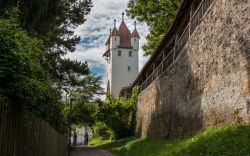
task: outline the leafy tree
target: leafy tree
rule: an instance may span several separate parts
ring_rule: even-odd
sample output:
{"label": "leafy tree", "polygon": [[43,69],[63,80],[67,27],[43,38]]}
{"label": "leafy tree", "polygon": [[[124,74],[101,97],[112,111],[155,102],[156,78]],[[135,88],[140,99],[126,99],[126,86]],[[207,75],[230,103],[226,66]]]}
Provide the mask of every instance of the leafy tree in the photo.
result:
{"label": "leafy tree", "polygon": [[109,128],[107,126],[104,122],[98,121],[96,122],[95,123],[92,127],[91,126],[93,133],[93,137],[102,137],[103,140],[108,140],[108,139],[112,140],[113,137],[114,139],[113,135],[114,137],[114,132]]}
{"label": "leafy tree", "polygon": [[171,23],[176,13],[180,0],[129,0],[128,5],[128,9],[126,10],[127,14],[133,18],[135,18],[139,21],[141,22],[145,22],[149,27],[150,31],[150,33],[146,36],[147,42],[143,47],[144,53],[145,56],[152,55],[155,50],[155,49],[159,44]]}
{"label": "leafy tree", "polygon": [[[89,103],[84,101],[73,101],[72,104],[72,112],[69,112],[69,104],[66,104],[64,110],[67,117],[70,115],[71,117],[71,124],[86,126],[92,126],[96,121],[96,116],[95,116],[97,111],[98,105],[96,103],[92,102]],[[69,113],[71,114],[68,114]]]}
{"label": "leafy tree", "polygon": [[19,18],[21,25],[30,35],[35,37],[43,41],[43,44],[47,54],[46,57],[49,60],[44,65],[51,74],[53,78],[57,80],[60,78],[60,74],[58,75],[60,64],[61,56],[65,55],[68,52],[74,52],[76,44],[80,43],[80,37],[74,34],[74,29],[79,25],[83,24],[86,20],[86,15],[89,14],[92,4],[91,0],[28,0],[0,0],[0,16],[4,17],[6,10],[13,7],[19,6],[20,14]]}
{"label": "leafy tree", "polygon": [[[76,98],[77,105],[75,105],[74,122],[90,122],[91,113],[95,110],[87,104],[91,103],[97,93],[102,93],[101,82],[101,77],[95,75],[90,72],[88,67],[87,62],[79,62],[61,58],[68,52],[74,52],[76,44],[80,42],[80,37],[75,35],[73,30],[79,25],[84,23],[86,20],[85,16],[89,13],[92,6],[91,0],[46,0],[42,1],[38,0],[18,0],[18,9],[9,9],[17,5],[16,0],[0,0],[0,15],[1,19],[0,28],[0,52],[1,50],[0,59],[0,97],[4,96],[11,99],[11,103],[24,107],[36,112],[40,116],[49,121],[59,129],[63,129],[63,118],[62,113],[63,106],[61,100],[62,91],[65,91],[66,95]],[[81,112],[86,110],[89,114],[82,116]],[[15,10],[15,13],[11,12]]]}
{"label": "leafy tree", "polygon": [[[91,0],[42,0],[19,0],[18,3],[21,14],[20,15],[20,19],[22,27],[28,31],[31,35],[43,40],[46,46],[51,53],[58,54],[65,54],[67,50],[73,52],[77,43],[79,43],[79,37],[74,35],[73,29],[77,27],[78,25],[83,24],[86,20],[85,16],[89,13],[92,6]],[[3,15],[5,12],[6,8],[15,7],[17,6],[17,0],[0,0],[0,13]]]}
{"label": "leafy tree", "polygon": [[99,86],[101,86],[101,81],[102,77],[92,74],[89,70],[87,62],[83,63],[79,61],[73,61],[69,59],[63,59],[65,60],[60,60],[60,67],[58,71],[58,75],[60,75],[60,83],[62,86],[65,92],[72,98],[79,100],[83,100],[88,101],[93,100],[93,99],[95,95],[103,92],[103,89]]}
{"label": "leafy tree", "polygon": [[[60,60],[60,67],[58,72],[60,76],[60,84],[62,84],[62,87],[65,93],[66,98],[64,107],[65,115],[68,116],[70,115],[72,119],[72,123],[74,124],[81,125],[86,125],[90,126],[95,120],[95,116],[98,100],[96,100],[96,95],[102,93],[103,93],[103,89],[101,87],[101,81],[102,77],[101,76],[97,76],[93,74],[90,72],[88,67],[87,62],[83,63],[78,61],[74,61],[67,59],[62,59],[64,60]],[[69,112],[69,104],[70,99],[74,99],[73,101],[72,108],[72,112]]]}
{"label": "leafy tree", "polygon": [[11,103],[19,108],[25,108],[31,110],[37,114],[50,122],[53,126],[59,130],[63,131],[63,125],[62,116],[61,112],[62,108],[59,101],[60,97],[60,93],[57,88],[53,87],[50,75],[43,67],[42,65],[46,63],[46,59],[43,46],[42,41],[38,39],[33,37],[29,37],[27,33],[21,29],[17,21],[17,16],[12,16],[11,20],[7,19],[0,19],[0,87],[0,95],[9,99]]}
{"label": "leafy tree", "polygon": [[99,104],[99,108],[96,114],[97,116],[97,120],[105,125],[104,128],[106,128],[109,132],[111,136],[111,138],[116,139],[118,139],[126,137],[132,135],[134,128],[135,106],[137,100],[138,92],[138,87],[133,88],[133,92],[132,96],[128,99],[122,98],[118,98],[116,99],[109,95],[105,103],[101,103]]}

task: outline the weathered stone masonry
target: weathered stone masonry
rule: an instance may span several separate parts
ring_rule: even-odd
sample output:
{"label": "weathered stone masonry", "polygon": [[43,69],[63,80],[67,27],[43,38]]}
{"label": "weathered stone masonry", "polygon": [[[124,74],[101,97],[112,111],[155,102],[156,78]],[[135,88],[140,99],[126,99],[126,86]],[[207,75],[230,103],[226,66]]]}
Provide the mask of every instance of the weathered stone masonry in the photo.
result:
{"label": "weathered stone masonry", "polygon": [[167,70],[144,90],[140,93],[137,104],[136,123],[136,128],[135,132],[138,136],[147,137],[170,138],[189,134],[199,129],[209,126],[227,124],[238,122],[248,124],[250,124],[250,18],[250,12],[248,0],[216,0],[215,2],[200,24],[195,30],[178,57]]}

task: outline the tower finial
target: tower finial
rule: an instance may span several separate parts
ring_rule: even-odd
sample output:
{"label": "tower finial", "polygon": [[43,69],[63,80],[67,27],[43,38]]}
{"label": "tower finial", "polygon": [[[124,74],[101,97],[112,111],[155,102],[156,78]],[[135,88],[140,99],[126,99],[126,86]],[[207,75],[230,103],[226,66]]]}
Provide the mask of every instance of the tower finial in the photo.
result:
{"label": "tower finial", "polygon": [[116,19],[114,19],[114,28],[116,28]]}
{"label": "tower finial", "polygon": [[136,31],[136,21],[134,21],[134,26]]}
{"label": "tower finial", "polygon": [[122,21],[124,21],[124,12],[122,12]]}

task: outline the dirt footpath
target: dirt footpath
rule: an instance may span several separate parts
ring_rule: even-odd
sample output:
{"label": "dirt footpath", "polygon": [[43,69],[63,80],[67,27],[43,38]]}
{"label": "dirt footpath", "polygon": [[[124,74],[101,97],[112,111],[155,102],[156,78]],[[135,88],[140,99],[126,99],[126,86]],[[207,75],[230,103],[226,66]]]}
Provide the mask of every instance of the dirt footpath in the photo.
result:
{"label": "dirt footpath", "polygon": [[100,149],[93,147],[78,147],[80,148],[76,148],[73,152],[72,150],[71,156],[116,156],[108,151]]}

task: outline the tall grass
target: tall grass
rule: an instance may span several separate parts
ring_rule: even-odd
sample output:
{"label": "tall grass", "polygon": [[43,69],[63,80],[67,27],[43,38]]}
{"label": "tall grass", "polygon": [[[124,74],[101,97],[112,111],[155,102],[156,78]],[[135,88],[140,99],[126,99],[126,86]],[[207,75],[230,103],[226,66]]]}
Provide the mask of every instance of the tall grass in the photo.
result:
{"label": "tall grass", "polygon": [[250,156],[250,126],[236,125],[234,126],[228,126],[217,128],[209,128],[194,135],[190,137],[182,139],[170,140],[143,139],[139,138],[131,137],[123,139],[118,141],[106,143],[101,145],[95,144],[99,147],[109,150],[115,154],[119,156]]}

